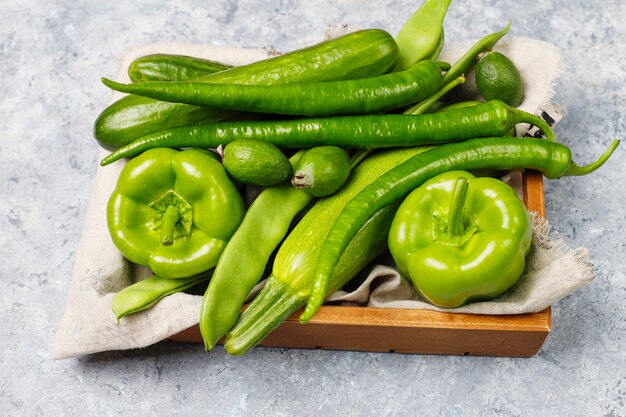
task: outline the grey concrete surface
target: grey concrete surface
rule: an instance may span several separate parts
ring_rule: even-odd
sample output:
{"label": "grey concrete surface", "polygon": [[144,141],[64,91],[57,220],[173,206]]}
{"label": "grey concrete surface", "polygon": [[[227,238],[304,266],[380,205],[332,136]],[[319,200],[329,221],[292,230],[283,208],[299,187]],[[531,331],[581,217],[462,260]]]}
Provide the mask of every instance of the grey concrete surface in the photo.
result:
{"label": "grey concrete surface", "polygon": [[[0,1],[0,274],[0,416],[222,415],[227,416],[293,415],[386,416],[430,415],[441,416],[626,416],[625,304],[626,166],[624,143],[605,167],[590,176],[546,182],[547,218],[571,246],[586,246],[593,256],[597,280],[553,306],[554,329],[538,355],[529,359],[431,356],[258,348],[243,358],[230,357],[220,348],[207,355],[200,346],[166,343],[135,351],[108,353],[60,361],[49,360],[49,346],[66,300],[70,275],[96,167],[98,149],[91,136],[92,123],[110,97],[98,78],[114,73],[119,55],[129,46],[162,41],[200,42],[241,47],[273,46],[286,51],[317,41],[327,25],[344,23],[383,28],[394,34],[420,1],[294,1],[214,0],[106,2],[100,1]],[[476,39],[513,19],[512,35],[533,37],[556,43],[564,52],[566,69],[556,87],[556,99],[569,113],[555,130],[560,140],[572,147],[576,161],[587,162],[601,153],[610,138],[626,138],[626,3],[620,0],[597,2],[555,0],[523,1],[453,0],[445,24],[447,40]]]}

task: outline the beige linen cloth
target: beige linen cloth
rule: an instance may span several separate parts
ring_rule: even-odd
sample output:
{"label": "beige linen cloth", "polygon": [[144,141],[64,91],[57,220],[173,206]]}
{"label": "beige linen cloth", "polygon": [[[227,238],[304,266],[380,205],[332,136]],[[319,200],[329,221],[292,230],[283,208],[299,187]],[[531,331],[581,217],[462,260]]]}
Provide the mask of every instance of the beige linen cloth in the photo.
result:
{"label": "beige linen cloth", "polygon": [[[146,347],[197,324],[201,297],[180,293],[169,296],[148,310],[123,318],[118,325],[111,309],[111,300],[116,292],[149,274],[147,268],[130,264],[114,246],[107,232],[105,206],[124,162],[119,161],[113,165],[97,169],[91,198],[80,243],[76,256],[66,308],[53,339],[51,357],[58,359],[104,351]],[[481,314],[514,314],[540,311],[594,279],[594,275],[588,253],[583,247],[572,251],[541,217],[534,216],[534,245],[528,258],[527,269],[518,286],[495,300],[471,304],[452,311]],[[532,39],[505,37],[496,48],[510,57],[519,68],[526,85],[526,95],[521,109],[539,114],[547,114],[556,121],[561,117],[559,108],[550,103],[553,84],[561,69],[561,52],[551,45]],[[358,288],[351,293],[339,292],[329,298],[337,302],[387,308],[439,309],[422,301],[411,285],[390,266],[377,265]],[[153,53],[175,53],[203,57],[235,65],[239,65],[266,58],[276,52],[270,48],[255,50],[226,48],[203,45],[175,44],[153,44],[132,49],[126,53],[120,63],[120,69],[115,80],[127,81],[126,68],[135,57]],[[449,44],[440,59],[454,62],[474,41],[465,43]],[[464,87],[468,96],[475,95],[470,77]],[[518,134],[525,134],[525,127],[520,125]],[[108,153],[102,150],[99,157],[103,157]]]}

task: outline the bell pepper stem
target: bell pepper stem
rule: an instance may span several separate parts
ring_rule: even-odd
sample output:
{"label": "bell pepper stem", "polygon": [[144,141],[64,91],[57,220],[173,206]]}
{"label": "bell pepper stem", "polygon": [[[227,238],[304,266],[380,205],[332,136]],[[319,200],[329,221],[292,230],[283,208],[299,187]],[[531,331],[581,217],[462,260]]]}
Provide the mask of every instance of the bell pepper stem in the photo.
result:
{"label": "bell pepper stem", "polygon": [[468,185],[467,179],[463,177],[459,177],[455,183],[452,197],[448,214],[448,220],[447,231],[450,236],[458,236],[462,234],[464,230],[463,223],[463,213],[466,197]]}
{"label": "bell pepper stem", "polygon": [[579,166],[573,163],[572,163],[564,175],[565,176],[581,176],[586,175],[596,170],[602,166],[609,158],[615,150],[619,144],[621,140],[614,140],[609,146],[605,152],[596,161],[584,166]]}
{"label": "bell pepper stem", "polygon": [[171,246],[174,240],[174,232],[176,223],[181,219],[180,211],[175,207],[171,205],[167,207],[167,208],[162,218],[161,229],[161,243],[165,246]]}

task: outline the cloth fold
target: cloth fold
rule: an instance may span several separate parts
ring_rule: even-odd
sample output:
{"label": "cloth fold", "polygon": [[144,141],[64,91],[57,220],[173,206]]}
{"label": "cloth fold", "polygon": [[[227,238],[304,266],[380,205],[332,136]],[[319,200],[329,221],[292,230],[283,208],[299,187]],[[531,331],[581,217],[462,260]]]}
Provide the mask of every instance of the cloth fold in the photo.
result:
{"label": "cloth fold", "polygon": [[[113,245],[106,226],[106,203],[124,163],[119,161],[112,165],[98,168],[79,246],[76,256],[66,308],[52,342],[51,357],[58,359],[105,351],[144,347],[164,339],[196,324],[202,296],[179,293],[165,298],[148,310],[123,318],[118,325],[111,309],[111,300],[116,292],[135,281],[146,277],[150,272],[147,268],[134,265],[126,260]],[[544,218],[534,216],[535,234],[533,249],[528,258],[526,273],[518,286],[495,300],[467,305],[453,311],[486,314],[513,314],[539,311],[571,293],[594,278],[589,255],[585,249],[570,249],[549,227]],[[554,46],[537,40],[521,38],[505,38],[496,47],[516,63],[525,82],[526,92],[521,109],[538,114],[544,113],[556,123],[564,112],[550,101],[553,94],[552,86],[561,70],[561,54]],[[437,308],[423,301],[410,285],[390,265],[377,265],[358,288],[350,293],[338,292],[330,297],[329,302],[387,308]],[[238,65],[266,58],[277,53],[273,48],[255,50],[171,43],[146,45],[129,50],[122,58],[116,80],[127,81],[126,69],[131,61],[140,56],[155,53],[170,53],[190,55]],[[472,42],[448,44],[440,59],[452,62],[463,54]],[[470,78],[463,87],[465,96],[477,95]],[[528,127],[518,126],[518,135],[525,134]],[[100,158],[108,153],[102,149]],[[117,99],[120,93],[115,93],[112,98]]]}
{"label": "cloth fold", "polygon": [[453,309],[440,308],[426,302],[414,289],[409,281],[405,279],[392,267],[383,265],[376,265],[358,288],[350,292],[336,292],[326,301],[343,305],[352,305],[385,308],[401,308],[424,309],[446,312],[495,315],[520,314],[540,311],[584,285],[592,281],[595,277],[587,249],[581,248],[572,251],[556,232],[551,232],[546,220],[536,213],[532,213],[533,241],[524,273],[516,286],[495,299],[472,303]]}

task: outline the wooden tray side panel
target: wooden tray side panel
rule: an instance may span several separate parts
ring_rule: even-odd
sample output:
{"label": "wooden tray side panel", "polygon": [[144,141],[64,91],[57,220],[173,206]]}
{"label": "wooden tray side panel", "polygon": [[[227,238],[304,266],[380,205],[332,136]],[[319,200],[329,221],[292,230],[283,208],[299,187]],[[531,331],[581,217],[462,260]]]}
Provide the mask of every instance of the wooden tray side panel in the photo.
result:
{"label": "wooden tray side panel", "polygon": [[[478,330],[464,330],[444,328],[399,328],[391,326],[385,327],[357,327],[349,325],[330,325],[314,324],[304,331],[296,327],[300,323],[288,322],[283,325],[280,330],[273,333],[262,342],[261,346],[282,347],[327,349],[420,354],[465,355],[482,356],[506,356],[529,357],[538,352],[548,333],[541,332]],[[331,341],[327,336],[331,332],[338,336]]]}
{"label": "wooden tray side panel", "polygon": [[[449,320],[451,314],[428,311],[423,314],[416,314],[412,311],[393,309],[384,309],[386,314],[379,314],[383,309],[363,307],[339,307],[327,306],[323,315],[315,322],[311,322],[304,326],[297,321],[298,314],[293,316],[263,341],[262,346],[310,348],[427,354],[507,356],[531,356],[537,353],[547,336],[550,327],[545,313],[501,317],[465,315],[453,314],[455,320]],[[344,319],[332,321],[325,320],[325,314],[338,315]],[[392,318],[389,313],[396,315]]]}
{"label": "wooden tray side panel", "polygon": [[[308,323],[305,328],[296,321],[287,321],[263,340],[259,346],[270,347],[341,350],[419,354],[530,357],[536,354],[543,344],[549,332],[545,327],[532,331],[435,328],[412,328],[388,326],[365,326],[324,324],[312,322]],[[169,339],[172,341],[190,343],[202,343],[197,325]]]}
{"label": "wooden tray side panel", "polygon": [[[260,346],[295,348],[344,350],[428,354],[502,356],[528,357],[537,353],[549,333],[551,324],[549,310],[532,314],[497,316],[443,313],[429,310],[387,309],[364,307],[324,306],[308,324],[302,326],[298,321],[300,311],[296,313],[261,342]],[[195,326],[175,336],[170,340],[195,343],[202,343],[199,328]]]}
{"label": "wooden tray side panel", "polygon": [[541,173],[531,170],[527,170],[522,176],[522,183],[523,199],[525,204],[529,211],[533,211],[536,212],[543,217],[545,217],[545,206],[543,184],[543,177]]}

